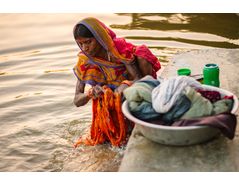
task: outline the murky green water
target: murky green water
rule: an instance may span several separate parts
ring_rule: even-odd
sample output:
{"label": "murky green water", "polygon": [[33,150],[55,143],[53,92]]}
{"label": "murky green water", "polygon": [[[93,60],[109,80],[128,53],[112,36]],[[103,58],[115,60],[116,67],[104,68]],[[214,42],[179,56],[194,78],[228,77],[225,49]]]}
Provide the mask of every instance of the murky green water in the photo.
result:
{"label": "murky green water", "polygon": [[149,46],[153,53],[157,55],[163,66],[177,53],[193,50],[217,47],[222,48],[239,48],[239,16],[235,14],[0,14],[0,132],[0,171],[117,171],[125,149],[113,148],[108,145],[101,145],[94,147],[81,147],[73,150],[72,144],[77,138],[88,130],[91,122],[91,102],[84,107],[76,108],[73,103],[76,79],[72,72],[72,68],[76,62],[78,49],[73,39],[72,31],[74,24],[84,17],[91,16],[96,17],[112,28],[118,36],[126,37],[127,40],[135,44],[145,44]]}

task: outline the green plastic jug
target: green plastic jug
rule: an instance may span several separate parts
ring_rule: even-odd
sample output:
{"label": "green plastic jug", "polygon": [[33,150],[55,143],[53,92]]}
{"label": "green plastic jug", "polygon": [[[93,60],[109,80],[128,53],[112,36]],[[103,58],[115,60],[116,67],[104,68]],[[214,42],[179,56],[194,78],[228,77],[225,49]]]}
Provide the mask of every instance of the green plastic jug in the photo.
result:
{"label": "green plastic jug", "polygon": [[218,87],[220,86],[219,75],[219,68],[217,64],[212,64],[213,63],[209,64],[206,64],[203,69],[203,82],[204,84],[213,86]]}

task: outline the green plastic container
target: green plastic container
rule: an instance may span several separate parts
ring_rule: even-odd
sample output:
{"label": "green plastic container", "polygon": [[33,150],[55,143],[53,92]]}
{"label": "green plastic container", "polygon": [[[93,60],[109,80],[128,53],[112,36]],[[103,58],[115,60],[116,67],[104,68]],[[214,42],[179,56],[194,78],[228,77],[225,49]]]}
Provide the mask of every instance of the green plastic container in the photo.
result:
{"label": "green plastic container", "polygon": [[203,73],[203,82],[204,84],[213,86],[218,87],[220,86],[219,75],[219,68],[217,64],[214,64],[210,63],[212,64],[207,64],[204,66]]}
{"label": "green plastic container", "polygon": [[182,68],[177,70],[177,74],[180,75],[190,76],[191,74],[191,70],[187,68]]}

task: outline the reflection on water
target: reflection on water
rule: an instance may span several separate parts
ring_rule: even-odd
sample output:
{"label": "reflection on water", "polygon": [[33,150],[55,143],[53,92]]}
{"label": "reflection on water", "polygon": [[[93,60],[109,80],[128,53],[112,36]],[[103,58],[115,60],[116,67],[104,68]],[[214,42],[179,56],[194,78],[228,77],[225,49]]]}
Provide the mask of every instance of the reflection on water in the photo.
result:
{"label": "reflection on water", "polygon": [[208,33],[213,35],[217,35],[225,38],[232,39],[238,39],[239,35],[239,19],[237,14],[208,14],[210,13],[204,14],[169,14],[171,13],[165,14],[143,14],[136,13],[132,14],[118,14],[121,15],[127,15],[132,16],[132,20],[130,23],[122,25],[114,24],[111,25],[112,28],[128,29],[132,30],[133,29],[149,30],[174,31],[194,32],[199,33]]}
{"label": "reflection on water", "polygon": [[[133,36],[129,36],[125,38],[141,40],[171,41],[185,43],[207,46],[222,48],[238,48],[239,42],[239,21],[238,15],[234,14],[139,14],[135,13],[133,14],[118,14],[121,15],[131,15],[133,20],[129,23],[124,25],[112,24],[111,27],[113,28],[129,30],[150,30],[147,35]],[[153,31],[153,34],[149,33]],[[173,34],[168,34],[171,32]],[[165,30],[167,33],[165,34]]]}
{"label": "reflection on water", "polygon": [[157,55],[164,67],[171,58],[178,53],[198,49],[206,49],[214,47],[223,48],[239,48],[239,17],[235,14],[92,14],[0,14],[0,106],[1,110],[0,115],[1,126],[0,139],[0,171],[117,171],[124,152],[124,148],[114,148],[107,144],[93,147],[81,147],[74,149],[72,145],[79,137],[87,132],[91,123],[91,102],[84,107],[77,108],[73,105],[73,101],[76,79],[72,72],[72,68],[76,62],[76,57],[78,49],[73,39],[72,30],[75,23],[87,16],[95,16],[114,29],[117,35],[125,37],[135,44],[145,44],[149,46],[153,53]]}

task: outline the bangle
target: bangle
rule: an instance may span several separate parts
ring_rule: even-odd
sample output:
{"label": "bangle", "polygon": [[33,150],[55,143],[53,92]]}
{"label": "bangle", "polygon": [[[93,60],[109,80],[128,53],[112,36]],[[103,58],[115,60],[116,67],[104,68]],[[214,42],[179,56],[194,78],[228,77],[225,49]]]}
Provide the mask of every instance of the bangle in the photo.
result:
{"label": "bangle", "polygon": [[92,92],[92,88],[88,90],[86,94],[86,95],[88,98],[92,98],[93,96]]}
{"label": "bangle", "polygon": [[132,82],[128,80],[125,80],[121,82],[121,84],[125,84],[129,86],[131,86],[133,83]]}

